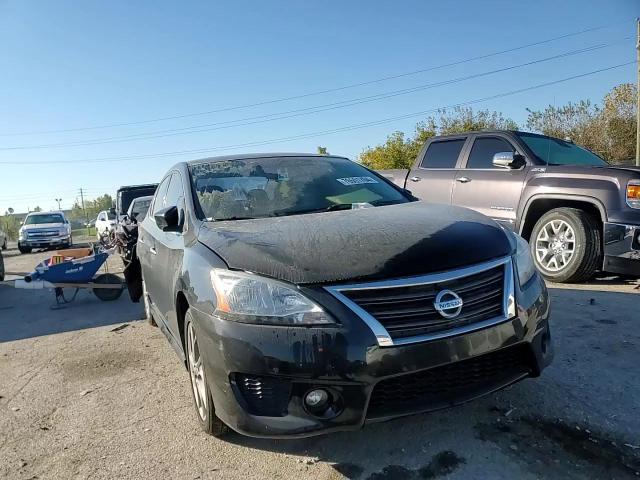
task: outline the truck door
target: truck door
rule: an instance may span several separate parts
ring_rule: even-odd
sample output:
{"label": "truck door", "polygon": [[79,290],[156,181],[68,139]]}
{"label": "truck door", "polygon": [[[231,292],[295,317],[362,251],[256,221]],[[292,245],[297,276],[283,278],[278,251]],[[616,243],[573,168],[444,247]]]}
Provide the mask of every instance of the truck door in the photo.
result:
{"label": "truck door", "polygon": [[519,153],[508,137],[497,134],[490,135],[479,135],[472,138],[469,152],[462,168],[458,170],[453,187],[452,204],[473,209],[499,222],[504,226],[514,230],[517,210],[523,186],[528,170],[526,165],[515,169],[496,167],[492,164],[495,153],[508,152]]}
{"label": "truck door", "polygon": [[459,136],[430,142],[419,165],[415,166],[409,173],[406,186],[414,195],[422,200],[437,203],[450,204],[454,180],[456,176],[456,168],[467,140],[467,136]]}

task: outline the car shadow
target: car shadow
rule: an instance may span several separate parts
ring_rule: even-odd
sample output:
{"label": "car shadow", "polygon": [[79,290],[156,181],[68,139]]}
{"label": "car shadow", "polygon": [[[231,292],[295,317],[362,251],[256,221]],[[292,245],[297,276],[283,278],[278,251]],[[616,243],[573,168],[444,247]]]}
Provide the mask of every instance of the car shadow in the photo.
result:
{"label": "car shadow", "polygon": [[[109,325],[138,320],[144,318],[144,309],[141,303],[132,303],[127,292],[123,292],[121,297],[115,301],[104,302],[100,300],[88,290],[80,290],[73,302],[58,308],[53,290],[28,290],[16,289],[9,285],[0,285],[0,343],[53,334]],[[73,295],[74,289],[65,289],[65,295],[68,299]]]}

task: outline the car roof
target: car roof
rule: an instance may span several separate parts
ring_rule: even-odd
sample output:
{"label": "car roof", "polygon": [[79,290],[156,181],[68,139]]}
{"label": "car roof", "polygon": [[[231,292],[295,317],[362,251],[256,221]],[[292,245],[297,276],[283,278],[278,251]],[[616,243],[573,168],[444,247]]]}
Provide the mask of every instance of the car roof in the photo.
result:
{"label": "car roof", "polygon": [[349,160],[349,158],[337,155],[305,153],[287,152],[272,152],[270,153],[257,153],[239,154],[211,157],[199,159],[181,163],[189,165],[212,162],[247,159],[267,158],[286,157],[303,157],[326,158],[340,158]]}
{"label": "car roof", "polygon": [[153,199],[153,195],[149,196],[145,196],[137,197],[136,198],[132,200],[132,204],[133,203],[143,200],[149,200]]}
{"label": "car roof", "polygon": [[64,218],[64,212],[60,211],[37,211],[39,212],[34,211],[28,213],[27,216],[36,215],[37,215],[58,214],[63,216]]}

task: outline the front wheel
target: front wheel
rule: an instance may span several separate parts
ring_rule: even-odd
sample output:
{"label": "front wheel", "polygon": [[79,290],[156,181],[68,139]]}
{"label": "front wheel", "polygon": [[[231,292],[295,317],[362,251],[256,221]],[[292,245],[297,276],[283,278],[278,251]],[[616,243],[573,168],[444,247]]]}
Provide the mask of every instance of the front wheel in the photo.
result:
{"label": "front wheel", "polygon": [[216,437],[223,437],[229,433],[229,427],[225,424],[216,416],[213,401],[207,381],[204,366],[204,360],[201,354],[190,310],[187,310],[185,317],[184,334],[185,338],[187,362],[192,387],[192,391],[198,419],[202,429],[207,433]]}
{"label": "front wheel", "polygon": [[32,249],[31,247],[27,247],[19,245],[18,248],[20,253],[22,254],[26,254],[31,253]]}
{"label": "front wheel", "polygon": [[531,252],[538,269],[547,280],[563,283],[570,283],[588,280],[594,274],[597,269],[600,258],[600,245],[601,233],[597,221],[585,211],[573,208],[557,208],[546,213],[535,224],[530,239]]}

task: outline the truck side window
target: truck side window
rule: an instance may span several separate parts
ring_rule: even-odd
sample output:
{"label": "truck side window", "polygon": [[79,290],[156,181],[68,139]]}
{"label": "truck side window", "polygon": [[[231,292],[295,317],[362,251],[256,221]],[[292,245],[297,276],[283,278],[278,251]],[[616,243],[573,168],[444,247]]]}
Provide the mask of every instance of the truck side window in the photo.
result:
{"label": "truck side window", "polygon": [[515,150],[509,142],[499,137],[483,137],[475,139],[466,166],[467,169],[488,169],[495,168],[492,163],[493,157],[496,153],[505,152],[515,152]]}
{"label": "truck side window", "polygon": [[466,139],[462,138],[462,139],[439,141],[435,141],[430,144],[424,157],[421,163],[421,168],[437,168],[450,169],[455,168],[459,155]]}

